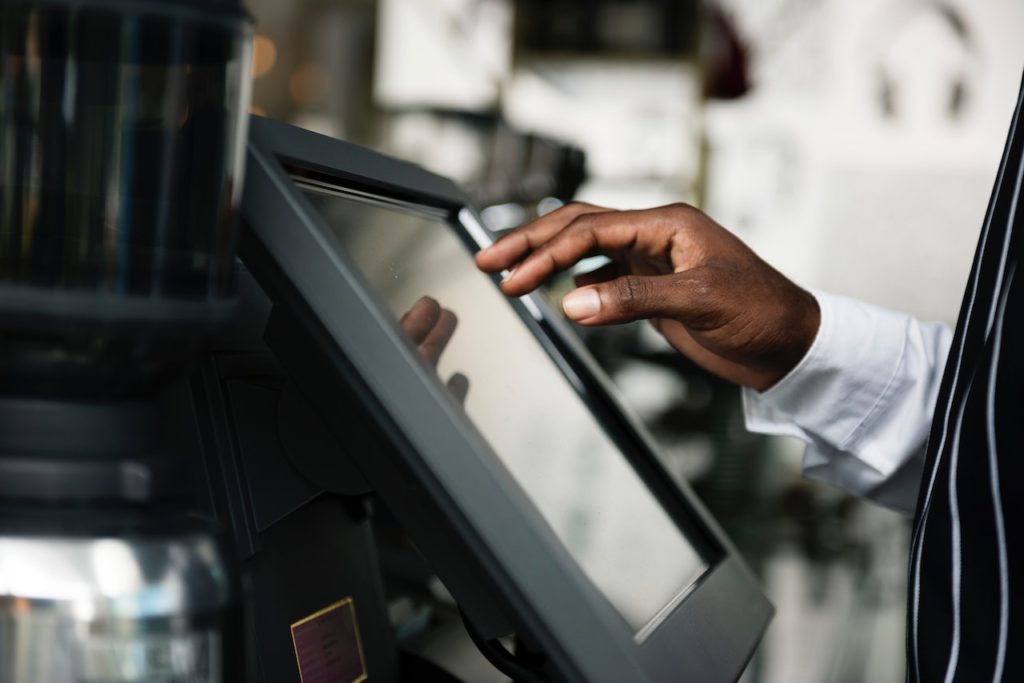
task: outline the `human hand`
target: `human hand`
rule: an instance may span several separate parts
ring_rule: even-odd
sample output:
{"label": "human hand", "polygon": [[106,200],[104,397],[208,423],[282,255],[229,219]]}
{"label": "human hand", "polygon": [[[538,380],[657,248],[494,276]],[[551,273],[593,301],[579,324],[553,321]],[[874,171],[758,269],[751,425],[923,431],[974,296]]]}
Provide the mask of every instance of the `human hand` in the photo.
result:
{"label": "human hand", "polygon": [[[447,346],[458,324],[457,318],[451,310],[443,308],[434,298],[424,296],[419,298],[401,318],[399,323],[403,330],[417,347],[424,359],[432,366],[436,367],[442,353]],[[468,377],[460,373],[455,373],[446,384],[448,388],[460,403],[464,403],[469,387]]]}
{"label": "human hand", "polygon": [[622,323],[648,318],[673,347],[710,372],[733,382],[763,391],[778,381],[799,362],[815,339],[821,315],[815,298],[766,263],[739,239],[696,208],[683,204],[633,211],[620,211],[574,202],[518,228],[475,256],[479,269],[491,273],[512,269],[500,286],[508,296],[521,296],[535,289],[555,273],[569,268],[582,258],[604,253],[613,263],[576,279],[577,288],[564,297],[562,304],[567,317],[585,326]]}

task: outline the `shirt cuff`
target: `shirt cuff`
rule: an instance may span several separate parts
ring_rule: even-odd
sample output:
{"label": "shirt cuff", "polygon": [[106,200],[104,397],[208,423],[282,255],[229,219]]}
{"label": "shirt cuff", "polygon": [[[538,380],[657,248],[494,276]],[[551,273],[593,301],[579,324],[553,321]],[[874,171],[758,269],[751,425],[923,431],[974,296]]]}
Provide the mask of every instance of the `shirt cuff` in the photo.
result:
{"label": "shirt cuff", "polygon": [[[818,333],[810,349],[797,366],[771,388],[761,393],[744,388],[743,399],[747,429],[754,432],[794,436],[809,442],[811,434],[839,451],[856,452],[857,440],[884,406],[894,384],[906,344],[908,316],[840,296],[814,291],[822,315]],[[883,472],[891,468],[889,463],[865,453],[863,459],[865,463]]]}

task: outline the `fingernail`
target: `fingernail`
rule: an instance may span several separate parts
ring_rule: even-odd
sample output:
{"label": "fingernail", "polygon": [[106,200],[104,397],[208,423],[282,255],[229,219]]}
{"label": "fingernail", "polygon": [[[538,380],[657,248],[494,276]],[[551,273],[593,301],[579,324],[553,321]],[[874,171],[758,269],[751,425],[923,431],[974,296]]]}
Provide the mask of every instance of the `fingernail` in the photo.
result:
{"label": "fingernail", "polygon": [[574,320],[583,320],[594,316],[600,311],[601,305],[601,301],[598,292],[594,289],[578,289],[566,295],[562,301],[562,306],[564,311],[568,317]]}
{"label": "fingernail", "polygon": [[509,281],[515,275],[517,268],[518,270],[518,265],[509,270],[503,279],[503,283]]}

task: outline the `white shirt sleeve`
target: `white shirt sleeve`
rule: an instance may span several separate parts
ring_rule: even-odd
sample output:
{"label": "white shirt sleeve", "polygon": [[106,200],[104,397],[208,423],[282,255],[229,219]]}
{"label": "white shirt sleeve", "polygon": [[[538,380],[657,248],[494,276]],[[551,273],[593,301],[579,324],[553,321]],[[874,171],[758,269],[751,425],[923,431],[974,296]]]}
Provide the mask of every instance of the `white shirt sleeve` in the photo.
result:
{"label": "white shirt sleeve", "polygon": [[945,362],[953,334],[946,325],[920,322],[910,316],[839,296],[814,291],[821,310],[821,325],[811,349],[793,370],[769,390],[760,393],[750,389],[742,390],[746,425],[749,431],[798,437],[808,445],[803,460],[803,475],[909,514],[913,513],[924,464],[924,453]]}

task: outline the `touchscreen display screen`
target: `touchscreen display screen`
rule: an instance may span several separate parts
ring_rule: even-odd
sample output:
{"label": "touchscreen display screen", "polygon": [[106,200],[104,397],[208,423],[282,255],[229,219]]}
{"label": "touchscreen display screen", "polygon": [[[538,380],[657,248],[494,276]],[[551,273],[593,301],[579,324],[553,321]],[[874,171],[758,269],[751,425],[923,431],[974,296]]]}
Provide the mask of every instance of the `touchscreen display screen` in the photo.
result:
{"label": "touchscreen display screen", "polygon": [[467,415],[585,573],[637,633],[681,595],[706,569],[706,563],[677,527],[567,379],[491,279],[477,269],[469,251],[452,228],[446,216],[341,193],[296,180],[378,296],[418,346],[427,362],[435,366],[437,375],[462,404]]}

